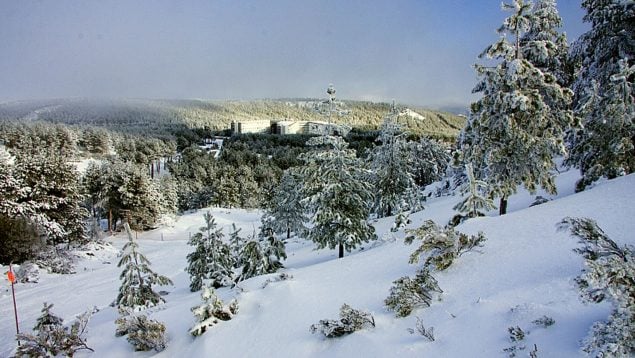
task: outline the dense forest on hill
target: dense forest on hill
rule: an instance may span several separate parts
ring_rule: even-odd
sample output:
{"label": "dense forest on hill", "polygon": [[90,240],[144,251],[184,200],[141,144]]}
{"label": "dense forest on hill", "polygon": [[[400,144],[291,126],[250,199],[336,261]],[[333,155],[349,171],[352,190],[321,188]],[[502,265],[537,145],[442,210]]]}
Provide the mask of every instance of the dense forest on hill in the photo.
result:
{"label": "dense forest on hill", "polygon": [[[316,99],[299,99],[236,101],[176,100],[158,100],[136,99],[114,100],[60,99],[49,100],[11,102],[0,104],[0,120],[36,120],[75,125],[94,125],[108,128],[117,131],[161,134],[172,133],[179,128],[204,128],[217,131],[229,128],[232,121],[273,120],[287,119],[305,121],[317,121],[325,119],[322,100]],[[418,108],[409,108],[399,118],[412,134],[423,135],[446,140],[453,140],[465,123],[465,118],[454,114]],[[378,130],[386,113],[390,111],[390,104],[358,101],[337,101],[336,106],[338,112],[331,117],[334,122],[345,124],[364,130]]]}

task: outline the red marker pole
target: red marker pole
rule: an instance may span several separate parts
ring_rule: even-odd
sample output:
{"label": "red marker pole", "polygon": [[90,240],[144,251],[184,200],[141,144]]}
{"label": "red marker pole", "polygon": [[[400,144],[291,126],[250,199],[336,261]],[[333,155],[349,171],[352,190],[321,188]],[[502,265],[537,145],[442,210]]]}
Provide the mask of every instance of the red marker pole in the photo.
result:
{"label": "red marker pole", "polygon": [[[11,284],[13,301],[14,312],[15,318],[16,330],[16,334],[19,334],[19,330],[18,319],[16,302],[15,295],[14,284],[16,280],[15,276],[12,270],[12,266],[10,262],[9,266],[9,270],[7,273],[7,277]],[[18,346],[20,346],[20,342],[18,338],[17,342]]]}

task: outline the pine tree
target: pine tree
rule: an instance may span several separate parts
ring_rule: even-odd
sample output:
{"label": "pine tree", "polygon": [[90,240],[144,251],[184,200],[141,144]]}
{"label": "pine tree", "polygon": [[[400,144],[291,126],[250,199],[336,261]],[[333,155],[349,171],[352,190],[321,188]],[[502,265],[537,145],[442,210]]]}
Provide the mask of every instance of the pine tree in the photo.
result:
{"label": "pine tree", "polygon": [[287,240],[291,237],[291,233],[303,233],[306,229],[304,224],[308,219],[305,212],[306,210],[301,201],[302,197],[301,192],[301,184],[293,170],[286,170],[281,178],[280,182],[273,195],[271,208],[266,211],[265,215],[271,219],[272,226],[276,233],[286,233]]}
{"label": "pine tree", "polygon": [[173,283],[169,278],[159,275],[150,269],[150,262],[144,255],[139,252],[137,243],[133,240],[132,233],[128,225],[123,224],[128,236],[128,241],[122,249],[123,253],[117,267],[123,267],[122,273],[120,274],[121,284],[115,304],[120,307],[142,308],[154,306],[165,301],[159,294],[152,290],[152,285],[173,285]]}
{"label": "pine tree", "polygon": [[535,52],[534,48],[551,48],[557,46],[552,41],[543,39],[539,40],[523,38],[536,20],[530,3],[523,0],[514,0],[513,4],[504,4],[503,9],[513,11],[512,15],[506,19],[498,31],[502,36],[500,40],[486,49],[479,57],[500,61],[495,66],[475,65],[480,80],[472,92],[482,93],[482,97],[471,105],[471,114],[461,139],[461,147],[467,163],[473,163],[477,178],[483,178],[489,184],[492,196],[500,198],[500,215],[507,212],[507,200],[521,184],[533,194],[539,185],[551,194],[556,192],[554,180],[554,157],[565,153],[563,137],[565,131],[573,122],[572,112],[568,109],[572,95],[571,91],[562,87],[552,73],[542,71],[523,55],[527,52],[540,59],[549,54]]}
{"label": "pine tree", "polygon": [[423,187],[443,178],[450,162],[451,158],[446,147],[437,142],[423,136],[419,141],[408,142],[408,147],[412,153],[411,157],[413,161],[412,165],[412,169],[415,181],[418,186]]}
{"label": "pine tree", "polygon": [[14,174],[22,187],[23,196],[18,200],[24,203],[29,202],[29,206],[46,221],[50,221],[59,225],[60,231],[47,231],[48,242],[52,244],[85,240],[84,221],[88,216],[88,212],[81,206],[84,199],[81,193],[77,172],[73,166],[67,163],[63,157],[56,157],[48,153],[31,155],[27,156],[23,153],[16,157],[15,163]]}
{"label": "pine tree", "polygon": [[222,321],[227,321],[232,319],[238,312],[238,304],[236,300],[234,300],[228,305],[224,305],[222,301],[217,297],[213,288],[209,286],[204,286],[201,295],[203,302],[202,304],[191,309],[197,321],[196,325],[190,329],[190,333],[194,336],[199,336],[206,332],[208,328],[212,327]]}
{"label": "pine tree", "polygon": [[231,252],[233,260],[234,266],[236,268],[242,266],[241,257],[241,251],[245,244],[245,240],[239,235],[241,230],[241,229],[236,227],[235,223],[232,223],[232,228],[230,233],[229,242]]}
{"label": "pine tree", "polygon": [[187,255],[188,263],[186,270],[190,275],[190,289],[192,292],[200,290],[205,279],[211,279],[213,287],[218,288],[218,287],[227,286],[233,283],[232,275],[233,277],[232,269],[233,265],[230,247],[222,241],[223,236],[222,229],[218,228],[214,218],[209,211],[204,214],[205,226],[201,227],[199,232],[191,238],[188,244],[195,247],[195,251]]}
{"label": "pine tree", "polygon": [[253,239],[244,245],[240,253],[240,260],[242,267],[241,276],[240,274],[238,281],[242,281],[255,276],[276,272],[280,268],[284,267],[280,260],[287,259],[284,243],[280,240],[276,238],[272,229],[267,227],[263,227],[260,234],[260,240]]}
{"label": "pine tree", "polygon": [[598,225],[592,219],[566,218],[559,225],[559,229],[569,229],[572,235],[577,237],[581,247],[574,250],[585,258],[586,267],[583,271],[582,275],[576,278],[582,297],[585,301],[598,303],[606,300],[612,303],[613,309],[607,321],[596,322],[593,326],[589,336],[584,343],[584,351],[595,357],[630,357],[635,355],[635,247],[627,245],[621,247],[608,237]]}
{"label": "pine tree", "polygon": [[476,179],[473,172],[473,168],[471,163],[466,164],[466,170],[468,178],[468,182],[462,191],[464,194],[467,193],[467,197],[452,208],[455,210],[467,214],[467,216],[472,218],[484,215],[484,212],[495,208],[493,201],[483,194],[486,193],[487,185],[484,181]]}
{"label": "pine tree", "polygon": [[371,184],[364,179],[368,177],[368,170],[364,169],[363,164],[356,156],[355,151],[348,148],[348,144],[340,137],[323,136],[311,138],[306,144],[310,146],[326,146],[330,148],[303,153],[300,157],[305,163],[301,170],[304,185],[303,190],[304,202],[312,216],[313,227],[308,230],[307,239],[314,241],[320,249],[326,247],[333,249],[339,246],[339,258],[343,257],[344,250],[349,251],[360,244],[377,238],[373,228],[367,221],[374,197]]}
{"label": "pine tree", "polygon": [[18,334],[17,338],[21,343],[17,350],[17,357],[55,357],[61,354],[71,357],[79,350],[87,350],[94,351],[87,345],[86,340],[83,336],[86,332],[87,325],[91,316],[91,312],[86,312],[78,316],[76,321],[69,327],[63,326],[63,319],[50,312],[53,304],[44,303],[42,314],[37,320],[34,328],[35,334],[23,333]]}
{"label": "pine tree", "polygon": [[408,210],[415,211],[420,208],[421,199],[419,193],[419,188],[415,181],[414,174],[412,152],[408,146],[402,126],[396,122],[398,115],[397,107],[393,104],[390,114],[386,116],[380,130],[378,140],[381,144],[373,149],[371,156],[371,169],[373,173],[373,180],[376,191],[374,206],[372,210],[379,217],[391,216],[401,211]]}
{"label": "pine tree", "polygon": [[135,313],[133,309],[120,307],[119,312],[120,317],[116,319],[116,329],[115,336],[120,336],[127,335],[127,341],[138,351],[145,351],[154,350],[158,352],[166,349],[166,342],[165,333],[166,329],[165,324],[156,320],[149,319],[146,315]]}
{"label": "pine tree", "polygon": [[573,85],[576,95],[574,99],[575,114],[581,119],[583,128],[571,133],[568,141],[572,152],[567,162],[581,169],[583,178],[577,184],[577,190],[582,190],[588,185],[602,177],[613,178],[631,173],[635,170],[635,57],[635,4],[629,1],[611,0],[585,0],[581,5],[588,11],[583,20],[591,24],[591,29],[580,37],[574,44],[571,51],[573,60],[577,66],[576,80]]}
{"label": "pine tree", "polygon": [[568,56],[569,47],[567,41],[566,35],[558,30],[564,25],[557,9],[556,0],[537,0],[534,5],[532,11],[533,18],[530,24],[529,30],[520,39],[523,57],[543,72],[551,73],[562,87],[569,87],[572,81],[573,74]]}

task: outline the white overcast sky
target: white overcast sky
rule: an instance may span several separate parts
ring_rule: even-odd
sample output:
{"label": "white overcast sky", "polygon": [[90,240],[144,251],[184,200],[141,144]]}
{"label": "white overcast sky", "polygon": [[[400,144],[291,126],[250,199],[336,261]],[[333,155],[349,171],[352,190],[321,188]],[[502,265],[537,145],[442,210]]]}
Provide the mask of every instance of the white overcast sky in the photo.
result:
{"label": "white overcast sky", "polygon": [[[328,83],[334,83],[340,98],[385,101],[394,99],[399,102],[433,107],[466,106],[472,99],[471,90],[477,80],[472,67],[481,51],[498,38],[496,31],[506,14],[500,10],[500,0],[196,0],[0,0],[0,101],[41,98],[80,97],[99,97],[241,99],[295,97],[324,97]],[[582,23],[583,11],[578,0],[559,0],[558,4],[570,42],[589,27]]]}

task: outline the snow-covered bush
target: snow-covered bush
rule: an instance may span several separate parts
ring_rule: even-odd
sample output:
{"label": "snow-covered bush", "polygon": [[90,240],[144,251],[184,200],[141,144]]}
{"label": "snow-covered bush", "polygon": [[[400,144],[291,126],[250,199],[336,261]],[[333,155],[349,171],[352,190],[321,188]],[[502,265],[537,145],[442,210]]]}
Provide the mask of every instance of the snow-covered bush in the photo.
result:
{"label": "snow-covered bush", "polygon": [[66,274],[72,274],[76,273],[74,268],[75,258],[69,250],[65,247],[59,245],[54,247],[48,246],[37,254],[35,262],[41,268],[46,269],[49,273]]}
{"label": "snow-covered bush", "polygon": [[39,269],[38,265],[27,261],[20,265],[18,269],[16,270],[15,274],[17,281],[21,283],[32,282],[38,282],[39,278]]}
{"label": "snow-covered bush", "polygon": [[203,302],[202,304],[191,309],[197,320],[197,324],[189,331],[194,336],[199,336],[206,332],[208,328],[213,326],[219,323],[219,321],[226,321],[231,320],[238,311],[238,304],[236,300],[232,300],[229,305],[224,305],[222,301],[217,297],[213,288],[209,286],[204,286],[201,295]]}
{"label": "snow-covered bush", "polygon": [[273,278],[270,278],[265,281],[262,285],[261,287],[264,289],[265,288],[271,283],[275,282],[284,281],[288,280],[293,279],[293,276],[287,273],[283,272]]}
{"label": "snow-covered bush", "polygon": [[36,326],[33,328],[34,334],[24,333],[17,334],[17,338],[21,343],[16,352],[16,357],[54,357],[61,354],[71,357],[79,350],[94,350],[87,346],[86,338],[82,337],[86,332],[87,325],[92,313],[88,311],[78,316],[76,321],[69,327],[63,325],[63,319],[53,314],[51,311],[53,304],[44,303],[42,314],[37,320]]}
{"label": "snow-covered bush", "polygon": [[427,268],[422,268],[417,273],[413,279],[407,276],[401,278],[393,282],[393,286],[390,290],[390,295],[385,300],[385,304],[389,309],[396,312],[397,317],[405,317],[411,314],[414,309],[422,307],[429,307],[433,298],[435,292],[439,294],[443,292],[439,286],[437,280],[432,276]]}
{"label": "snow-covered bush", "polygon": [[[509,339],[513,344],[509,347],[502,350],[507,353],[510,358],[515,357],[518,352],[526,349],[526,345],[522,343],[525,337],[525,332],[518,326],[513,327],[508,327]],[[537,347],[536,350],[537,353]]]}
{"label": "snow-covered bush", "polygon": [[546,328],[555,324],[555,320],[552,318],[545,315],[540,318],[533,321],[531,322],[537,326],[544,328]]}
{"label": "snow-covered bush", "polygon": [[408,211],[404,212],[402,211],[397,214],[395,218],[394,222],[390,230],[392,232],[396,232],[403,228],[407,225],[411,223],[411,218],[410,220],[409,215],[410,214]]}
{"label": "snow-covered bush", "polygon": [[129,308],[119,308],[120,317],[114,322],[117,325],[115,335],[119,337],[127,334],[127,341],[134,346],[136,351],[148,351],[153,349],[158,352],[164,350],[166,346],[166,341],[165,334],[166,328],[164,324],[159,321],[148,319],[147,315],[135,314],[133,310]]}
{"label": "snow-covered bush", "polygon": [[328,338],[343,336],[365,328],[375,327],[374,317],[369,313],[355,309],[344,303],[340,310],[340,320],[321,320],[316,324],[311,325],[310,328],[311,333],[316,333],[318,331]]}
{"label": "snow-covered bush", "polygon": [[584,300],[594,302],[601,302],[607,299],[613,304],[613,310],[606,322],[596,322],[584,344],[584,351],[594,356],[625,357],[635,355],[635,249],[631,246],[621,247],[609,238],[592,219],[566,218],[559,224],[559,229],[570,229],[571,234],[577,237],[582,247],[573,250],[585,258],[586,267],[581,275],[576,280],[581,291],[581,295]]}
{"label": "snow-covered bush", "polygon": [[122,282],[115,303],[118,306],[131,307],[150,307],[165,301],[158,293],[152,290],[152,285],[164,285],[173,284],[169,278],[159,275],[150,269],[150,261],[142,254],[137,251],[138,245],[133,239],[130,229],[127,223],[124,226],[128,235],[128,241],[123,248],[123,254],[118,264],[118,268],[124,266],[123,270],[120,276]]}
{"label": "snow-covered bush", "polygon": [[406,244],[410,244],[415,240],[421,240],[421,245],[410,255],[410,263],[417,263],[424,253],[430,253],[423,264],[426,268],[433,266],[440,271],[447,269],[454,261],[457,258],[476,247],[481,247],[486,238],[480,231],[477,235],[470,236],[456,231],[452,228],[442,228],[432,221],[427,219],[421,227],[411,230],[406,230],[407,235],[405,239]]}

